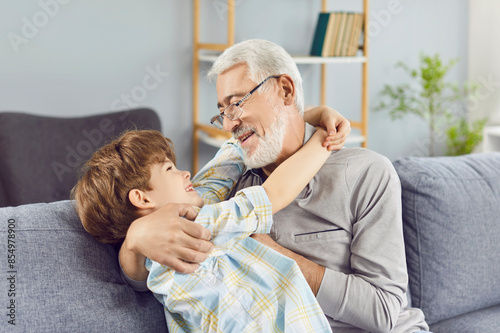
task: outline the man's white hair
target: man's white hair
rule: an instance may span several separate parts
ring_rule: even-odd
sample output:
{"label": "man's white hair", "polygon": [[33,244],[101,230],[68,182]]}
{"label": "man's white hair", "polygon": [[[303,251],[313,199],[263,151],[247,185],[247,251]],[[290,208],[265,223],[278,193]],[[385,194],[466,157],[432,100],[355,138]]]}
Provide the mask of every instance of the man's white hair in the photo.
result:
{"label": "man's white hair", "polygon": [[[210,81],[215,81],[218,75],[235,65],[245,63],[248,68],[247,77],[257,84],[272,75],[288,74],[293,79],[295,86],[295,104],[299,113],[303,116],[304,108],[304,101],[301,75],[292,57],[280,46],[269,41],[258,39],[251,39],[236,44],[225,50],[221,55],[214,63],[207,75]],[[266,91],[266,87],[262,87],[263,91]]]}

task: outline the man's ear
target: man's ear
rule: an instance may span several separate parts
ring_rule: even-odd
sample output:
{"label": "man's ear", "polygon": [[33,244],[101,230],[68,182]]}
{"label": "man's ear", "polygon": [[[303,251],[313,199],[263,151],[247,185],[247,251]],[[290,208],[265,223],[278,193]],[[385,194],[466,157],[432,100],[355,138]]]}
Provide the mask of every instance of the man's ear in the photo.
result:
{"label": "man's ear", "polygon": [[155,207],[155,205],[153,201],[149,198],[145,192],[137,189],[132,189],[131,191],[130,189],[128,196],[131,203],[138,209],[151,209]]}
{"label": "man's ear", "polygon": [[296,94],[294,81],[293,80],[288,74],[283,74],[278,78],[278,82],[280,89],[280,93],[279,91],[280,97],[284,101],[284,105],[289,106],[289,105],[293,105],[295,101],[295,94]]}

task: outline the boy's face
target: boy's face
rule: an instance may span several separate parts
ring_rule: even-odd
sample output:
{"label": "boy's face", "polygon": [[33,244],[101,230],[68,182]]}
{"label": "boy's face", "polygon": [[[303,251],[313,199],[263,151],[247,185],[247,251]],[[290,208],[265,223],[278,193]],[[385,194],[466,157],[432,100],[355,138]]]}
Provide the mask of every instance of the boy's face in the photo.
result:
{"label": "boy's face", "polygon": [[203,207],[203,200],[194,189],[190,180],[190,173],[186,171],[177,170],[174,164],[167,158],[164,163],[158,163],[151,166],[151,176],[149,184],[152,189],[151,191],[146,191],[147,194],[155,204],[157,210],[158,209],[170,203],[185,203],[200,207]]}

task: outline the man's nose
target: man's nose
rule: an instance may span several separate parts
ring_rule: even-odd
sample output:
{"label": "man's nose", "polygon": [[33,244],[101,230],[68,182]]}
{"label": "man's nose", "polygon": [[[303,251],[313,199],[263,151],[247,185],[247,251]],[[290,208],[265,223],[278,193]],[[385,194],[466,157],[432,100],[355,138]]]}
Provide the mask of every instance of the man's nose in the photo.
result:
{"label": "man's nose", "polygon": [[240,118],[236,119],[237,120],[232,120],[227,117],[224,117],[223,122],[223,127],[226,132],[231,132],[233,131],[235,127],[239,126],[241,123],[241,122]]}

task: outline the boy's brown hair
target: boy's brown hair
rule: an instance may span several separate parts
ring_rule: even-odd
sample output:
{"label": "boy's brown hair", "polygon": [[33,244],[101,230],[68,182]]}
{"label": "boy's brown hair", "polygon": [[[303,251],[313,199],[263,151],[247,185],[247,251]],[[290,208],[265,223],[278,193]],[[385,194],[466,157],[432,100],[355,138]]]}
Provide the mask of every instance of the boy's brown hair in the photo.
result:
{"label": "boy's brown hair", "polygon": [[144,191],[150,190],[149,181],[151,176],[150,167],[156,163],[163,163],[166,157],[176,164],[173,143],[159,132],[151,130],[134,130],[123,133],[119,138],[104,146],[94,153],[90,160],[84,165],[80,179],[71,192],[71,198],[76,201],[76,210],[86,231],[95,237],[99,242],[115,244],[123,240],[131,223],[137,218],[136,208],[130,201],[128,195],[130,190],[137,189]]}

